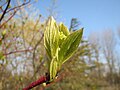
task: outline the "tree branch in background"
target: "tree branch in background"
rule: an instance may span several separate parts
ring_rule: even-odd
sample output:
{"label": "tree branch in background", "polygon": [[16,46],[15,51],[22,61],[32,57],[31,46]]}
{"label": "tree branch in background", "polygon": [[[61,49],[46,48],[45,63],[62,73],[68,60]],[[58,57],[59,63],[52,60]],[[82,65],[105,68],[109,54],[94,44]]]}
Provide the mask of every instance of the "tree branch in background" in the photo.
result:
{"label": "tree branch in background", "polygon": [[0,6],[1,11],[3,12],[5,11],[1,8],[8,2],[5,2],[4,4]]}
{"label": "tree branch in background", "polygon": [[8,21],[12,19],[12,18],[16,13],[18,11],[15,11],[5,22],[0,25],[0,28],[4,26]]}
{"label": "tree branch in background", "polygon": [[80,23],[77,18],[72,18],[70,24],[70,29],[69,27],[70,32],[77,30],[80,24]]}
{"label": "tree branch in background", "polygon": [[29,4],[31,0],[29,0],[29,1],[18,6],[14,7],[10,9],[5,13],[7,13],[11,11],[22,7],[23,6],[28,4],[28,2]]}
{"label": "tree branch in background", "polygon": [[33,50],[34,49],[24,49],[26,50],[21,50],[9,52],[10,53],[6,53],[3,55],[7,55],[16,53],[25,52]]}
{"label": "tree branch in background", "polygon": [[10,4],[11,0],[8,0],[8,3],[4,11],[3,12],[3,13],[0,19],[0,24],[5,15],[8,8]]}
{"label": "tree branch in background", "polygon": [[[0,28],[6,24],[11,18],[12,20],[12,18],[19,9],[23,6],[28,5],[26,4],[30,3],[31,0],[29,0],[29,1],[25,3],[25,2],[22,4],[12,8],[8,10],[8,8],[10,4],[11,0],[8,0],[8,3],[5,9],[6,10],[2,10],[2,7],[1,9],[3,13],[0,19]],[[4,22],[2,23],[4,24],[1,24],[3,17],[4,19],[5,14],[11,12],[9,11],[13,11],[14,10],[13,14]],[[5,2],[5,4],[6,4],[6,3]]]}

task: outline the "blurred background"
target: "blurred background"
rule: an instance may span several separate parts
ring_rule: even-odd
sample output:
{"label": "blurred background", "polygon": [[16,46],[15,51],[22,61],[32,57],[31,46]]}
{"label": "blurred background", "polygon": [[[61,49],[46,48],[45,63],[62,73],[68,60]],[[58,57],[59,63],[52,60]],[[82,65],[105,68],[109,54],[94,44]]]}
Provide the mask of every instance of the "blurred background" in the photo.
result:
{"label": "blurred background", "polygon": [[47,72],[48,68],[47,63],[47,57],[46,52],[44,48],[43,39],[44,29],[46,25],[46,21],[49,16],[53,16],[56,20],[58,24],[62,22],[69,28],[70,32],[75,32],[73,31],[78,30],[84,26],[84,34],[80,45],[74,56],[64,64],[58,76],[61,77],[57,81],[47,87],[39,85],[31,90],[120,90],[120,0],[0,0],[0,90],[20,90],[34,81],[38,79]]}

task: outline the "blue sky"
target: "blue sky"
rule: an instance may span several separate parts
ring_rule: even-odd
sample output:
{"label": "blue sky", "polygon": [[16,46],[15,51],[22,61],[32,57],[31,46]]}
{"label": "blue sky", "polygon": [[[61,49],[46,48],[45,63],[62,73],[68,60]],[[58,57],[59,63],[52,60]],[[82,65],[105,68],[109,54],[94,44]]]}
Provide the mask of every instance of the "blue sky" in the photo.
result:
{"label": "blue sky", "polygon": [[[81,27],[84,27],[85,29],[84,35],[85,34],[87,37],[89,33],[103,30],[108,29],[117,30],[120,26],[120,0],[58,0],[57,2],[57,6],[56,10],[58,13],[59,20],[62,21],[69,27],[71,18],[78,18],[79,22],[80,20]],[[40,9],[40,13],[44,16],[47,16],[48,14],[47,8],[51,5],[51,0],[40,0],[34,5]]]}

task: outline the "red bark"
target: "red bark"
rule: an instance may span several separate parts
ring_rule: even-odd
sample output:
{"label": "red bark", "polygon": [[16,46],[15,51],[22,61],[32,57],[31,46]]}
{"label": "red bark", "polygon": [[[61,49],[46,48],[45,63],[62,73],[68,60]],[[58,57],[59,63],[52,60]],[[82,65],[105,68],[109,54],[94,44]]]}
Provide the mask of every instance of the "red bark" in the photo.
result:
{"label": "red bark", "polygon": [[49,81],[49,76],[41,76],[43,77],[39,77],[41,78],[33,82],[29,85],[26,87],[22,89],[24,90],[29,90],[36,86]]}

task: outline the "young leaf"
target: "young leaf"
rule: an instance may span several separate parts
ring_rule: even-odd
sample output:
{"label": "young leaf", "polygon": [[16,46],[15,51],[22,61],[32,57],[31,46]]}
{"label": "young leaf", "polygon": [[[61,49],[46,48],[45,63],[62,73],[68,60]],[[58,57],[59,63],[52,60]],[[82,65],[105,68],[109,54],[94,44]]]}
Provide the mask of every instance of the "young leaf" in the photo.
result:
{"label": "young leaf", "polygon": [[55,78],[57,73],[60,69],[61,65],[66,61],[74,54],[78,47],[82,37],[83,31],[83,29],[76,31],[70,34],[67,28],[68,27],[65,27],[62,23],[58,26],[60,27],[58,27],[54,19],[52,18],[54,17],[50,17],[47,23],[47,25],[45,29],[44,36],[44,45],[49,57],[49,64],[48,62],[50,77],[50,81],[51,81]]}
{"label": "young leaf", "polygon": [[44,45],[50,59],[52,59],[55,55],[56,57],[56,53],[58,52],[58,48],[59,44],[58,46],[59,40],[59,32],[58,27],[54,19],[52,18],[54,17],[50,17],[47,23],[47,24],[44,35]]}
{"label": "young leaf", "polygon": [[0,60],[3,60],[4,59],[4,55],[1,51],[0,53]]}
{"label": "young leaf", "polygon": [[63,44],[64,39],[66,39],[66,38],[69,34],[69,32],[66,26],[65,26],[61,23],[60,22],[59,29],[59,47],[61,47],[62,42]]}
{"label": "young leaf", "polygon": [[6,34],[6,30],[5,29],[2,33],[2,38],[3,40]]}
{"label": "young leaf", "polygon": [[50,17],[47,23],[47,25],[45,29],[44,36],[44,45],[49,57],[49,66],[48,64],[49,68],[50,72],[49,70],[50,73],[50,81],[54,79],[57,73],[57,69],[58,57],[59,43],[59,29],[54,19],[52,18],[54,17]]}
{"label": "young leaf", "polygon": [[59,27],[59,31],[62,32],[63,32],[64,35],[67,36],[69,35],[69,32],[67,27],[63,25],[65,24],[61,23],[60,23]]}
{"label": "young leaf", "polygon": [[62,44],[59,52],[58,57],[60,61],[61,65],[66,61],[74,54],[78,47],[82,37],[83,32],[83,28],[79,30],[72,33],[66,38]]}
{"label": "young leaf", "polygon": [[50,65],[50,81],[51,81],[56,77],[58,66],[57,58],[53,58]]}

